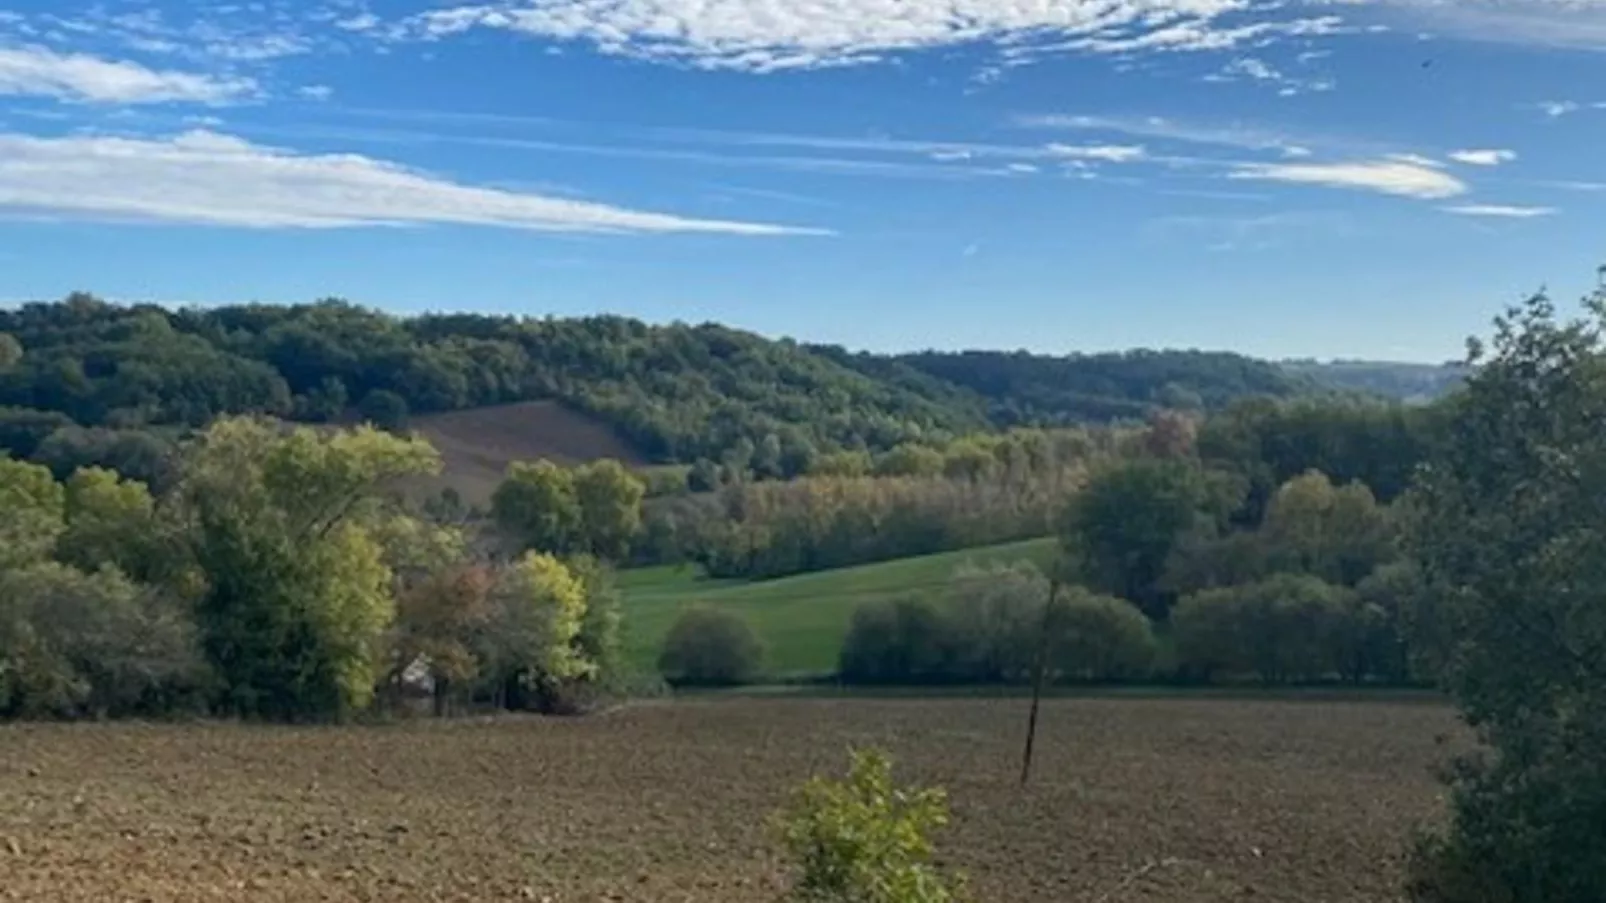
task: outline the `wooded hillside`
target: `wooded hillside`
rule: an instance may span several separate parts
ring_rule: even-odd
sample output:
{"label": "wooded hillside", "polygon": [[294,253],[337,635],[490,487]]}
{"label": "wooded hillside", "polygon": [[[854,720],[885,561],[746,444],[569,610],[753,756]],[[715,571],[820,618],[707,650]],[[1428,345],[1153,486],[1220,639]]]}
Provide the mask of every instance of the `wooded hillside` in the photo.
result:
{"label": "wooded hillside", "polygon": [[615,315],[569,319],[452,314],[397,317],[336,300],[293,306],[248,305],[202,309],[112,305],[81,292],[59,302],[33,303],[0,313],[0,447],[26,458],[47,445],[104,446],[129,438],[105,432],[202,425],[220,414],[263,413],[309,422],[364,418],[384,425],[401,425],[412,415],[549,399],[601,420],[647,461],[686,462],[742,457],[759,476],[791,476],[805,471],[816,454],[844,448],[878,450],[1005,426],[1102,422],[1141,418],[1158,407],[1215,410],[1246,396],[1290,397],[1318,391],[1308,378],[1291,376],[1274,364],[1226,353],[1154,351],[1060,357],[996,352],[875,355],[773,339],[714,324],[654,326]]}

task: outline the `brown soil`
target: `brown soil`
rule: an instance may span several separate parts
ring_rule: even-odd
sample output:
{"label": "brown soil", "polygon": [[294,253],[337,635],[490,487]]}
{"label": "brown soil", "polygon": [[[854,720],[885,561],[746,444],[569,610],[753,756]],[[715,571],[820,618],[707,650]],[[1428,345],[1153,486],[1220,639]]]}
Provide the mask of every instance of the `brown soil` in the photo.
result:
{"label": "brown soil", "polygon": [[633,467],[647,462],[605,423],[552,402],[542,401],[486,407],[413,418],[412,427],[429,440],[442,454],[444,469],[442,477],[420,483],[419,489],[429,494],[451,485],[469,504],[486,505],[511,461],[547,458],[567,465],[611,457]]}
{"label": "brown soil", "polygon": [[976,899],[993,903],[1201,903],[1244,900],[1349,903],[1396,900],[1402,853],[1411,828],[1435,818],[1442,804],[1428,769],[1445,754],[1439,737],[1457,732],[1447,709],[1412,703],[1082,699],[1045,704],[1036,781],[1027,791],[1015,786],[1025,702],[1010,700],[736,700],[647,704],[586,719],[425,722],[370,728],[275,728],[230,726],[16,726],[0,728],[0,899],[78,903],[121,901],[684,901],[742,903],[775,900],[785,881],[763,826],[789,788],[812,772],[842,770],[849,745],[882,744],[894,750],[900,778],[943,784],[951,793],[956,822],[941,840],[948,863],[969,873]]}

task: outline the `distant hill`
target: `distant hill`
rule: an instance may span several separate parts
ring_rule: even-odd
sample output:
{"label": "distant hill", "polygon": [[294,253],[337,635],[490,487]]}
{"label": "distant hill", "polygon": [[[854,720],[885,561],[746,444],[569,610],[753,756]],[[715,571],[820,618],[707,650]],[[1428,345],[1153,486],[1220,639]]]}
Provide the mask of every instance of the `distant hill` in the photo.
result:
{"label": "distant hill", "polygon": [[455,470],[482,482],[506,455],[542,452],[576,458],[602,453],[641,462],[690,463],[702,458],[749,468],[759,476],[786,477],[804,471],[815,455],[840,448],[888,449],[900,444],[1024,424],[1102,423],[1143,417],[1159,407],[1215,410],[1245,396],[1296,397],[1322,391],[1318,383],[1287,368],[1234,354],[1191,351],[1147,351],[1062,357],[990,351],[879,355],[773,339],[715,324],[652,325],[615,315],[566,319],[456,314],[397,317],[337,300],[291,306],[254,305],[173,309],[155,305],[116,305],[79,293],[61,301],[26,304],[0,314],[0,448],[28,457],[60,429],[92,426],[97,447],[111,447],[117,433],[195,427],[228,413],[261,413],[308,422],[340,422],[354,409],[377,422],[415,422],[445,446]]}
{"label": "distant hill", "polygon": [[1281,363],[1282,368],[1289,373],[1335,389],[1363,392],[1401,401],[1416,403],[1434,400],[1454,390],[1469,375],[1465,365],[1458,363],[1430,364],[1356,360],[1337,360],[1325,362],[1310,360],[1288,360]]}

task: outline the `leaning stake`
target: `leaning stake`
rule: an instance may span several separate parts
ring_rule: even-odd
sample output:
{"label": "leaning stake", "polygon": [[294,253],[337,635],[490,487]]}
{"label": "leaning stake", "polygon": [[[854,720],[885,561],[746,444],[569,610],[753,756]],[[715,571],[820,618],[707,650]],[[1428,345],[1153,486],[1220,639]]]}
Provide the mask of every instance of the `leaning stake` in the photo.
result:
{"label": "leaning stake", "polygon": [[1046,672],[1051,622],[1060,585],[1057,578],[1051,582],[1050,592],[1040,627],[1040,635],[1034,663],[1033,690],[1020,779],[1021,786],[1025,786],[1029,781],[1040,702]]}

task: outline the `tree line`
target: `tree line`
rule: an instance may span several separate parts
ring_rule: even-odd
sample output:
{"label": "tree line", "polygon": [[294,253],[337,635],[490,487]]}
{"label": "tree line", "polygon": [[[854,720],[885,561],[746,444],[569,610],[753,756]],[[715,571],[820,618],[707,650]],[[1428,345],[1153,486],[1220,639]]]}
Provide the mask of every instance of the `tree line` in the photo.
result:
{"label": "tree line", "polygon": [[583,706],[617,679],[618,600],[601,557],[612,525],[598,519],[595,486],[586,485],[581,542],[539,551],[523,538],[489,540],[411,511],[394,489],[398,481],[439,468],[438,456],[428,443],[366,427],[320,431],[252,417],[219,420],[180,448],[170,486],[159,492],[109,470],[85,467],[61,482],[44,466],[0,457],[0,717],[94,717],[190,713],[284,720],[344,718],[412,696],[434,696],[439,711],[470,702],[557,712]]}

